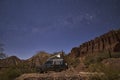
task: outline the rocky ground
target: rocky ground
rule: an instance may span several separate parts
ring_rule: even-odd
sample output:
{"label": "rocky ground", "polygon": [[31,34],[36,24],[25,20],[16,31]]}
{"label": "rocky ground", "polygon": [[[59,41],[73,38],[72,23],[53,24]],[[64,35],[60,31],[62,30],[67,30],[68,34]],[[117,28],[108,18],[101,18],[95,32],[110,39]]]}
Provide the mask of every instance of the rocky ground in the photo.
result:
{"label": "rocky ground", "polygon": [[34,73],[24,74],[14,80],[88,80],[89,76],[100,75],[101,75],[101,76],[105,74],[103,73],[99,73],[95,72],[93,73],[89,72],[85,72],[73,73],[75,72],[71,73],[59,72],[51,72],[42,74],[38,73]]}
{"label": "rocky ground", "polygon": [[76,73],[77,74],[74,73],[72,74],[60,72],[54,73],[56,72],[49,72],[51,73],[46,73],[42,74],[36,73],[24,74],[14,80],[84,80],[84,78],[80,76],[80,75]]}
{"label": "rocky ground", "polygon": [[84,72],[80,72],[76,71],[71,68],[72,69],[66,70],[68,71],[57,72],[51,71],[47,73],[41,73],[43,74],[39,73],[28,73],[24,74],[14,80],[87,80],[88,77],[92,75],[101,74],[102,76],[102,73],[98,73],[94,72],[96,73]]}
{"label": "rocky ground", "polygon": [[[101,77],[101,76],[105,75],[105,74],[101,72],[97,73],[99,72],[94,72],[80,71],[71,67],[68,69],[69,70],[58,72],[50,71],[47,73],[29,73],[23,74],[15,79],[16,80],[88,80],[90,76],[96,76],[97,75]],[[107,65],[113,65],[113,63],[115,67],[118,68],[119,68],[120,65],[118,64],[120,60],[120,58],[116,59],[114,58],[110,58],[112,59],[107,59],[101,62]]]}

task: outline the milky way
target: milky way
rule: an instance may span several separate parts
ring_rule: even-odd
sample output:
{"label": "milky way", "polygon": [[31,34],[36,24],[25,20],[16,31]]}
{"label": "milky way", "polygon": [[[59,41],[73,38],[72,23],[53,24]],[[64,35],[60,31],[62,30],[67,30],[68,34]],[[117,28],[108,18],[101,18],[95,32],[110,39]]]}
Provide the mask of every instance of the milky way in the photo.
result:
{"label": "milky way", "polygon": [[84,42],[85,42],[94,38],[111,30],[120,28],[120,0],[0,0],[0,42],[5,44],[4,49],[5,47],[5,53],[9,55],[15,55],[21,58],[26,58],[30,57],[35,54],[39,51],[45,51],[51,53],[58,51],[64,50],[67,53],[69,53],[72,47],[78,46]]}

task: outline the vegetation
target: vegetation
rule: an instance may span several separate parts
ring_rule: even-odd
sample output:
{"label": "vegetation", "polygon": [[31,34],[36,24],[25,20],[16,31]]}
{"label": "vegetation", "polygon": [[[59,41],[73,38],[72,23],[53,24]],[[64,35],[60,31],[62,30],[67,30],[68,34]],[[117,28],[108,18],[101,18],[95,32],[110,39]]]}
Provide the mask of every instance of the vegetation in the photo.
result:
{"label": "vegetation", "polygon": [[0,73],[0,80],[12,80],[16,77],[17,77],[21,74],[19,69],[12,67],[8,68],[4,69],[6,70],[1,70]]}
{"label": "vegetation", "polygon": [[[101,74],[99,74],[92,76],[89,77],[89,80],[120,80],[120,70],[118,67],[116,70],[115,66],[111,66],[113,67],[109,66],[111,65],[107,66],[106,65],[99,63],[94,64],[90,65],[89,70],[91,71],[95,71],[101,73]],[[102,74],[102,73],[103,73],[104,74]]]}
{"label": "vegetation", "polygon": [[4,50],[3,46],[4,46],[1,42],[0,44],[0,59],[3,59],[7,57],[7,55],[3,52]]}
{"label": "vegetation", "polygon": [[4,53],[0,53],[0,59],[3,59],[7,57],[8,56]]}
{"label": "vegetation", "polygon": [[72,58],[66,55],[65,58],[66,63],[67,62],[69,66],[76,67],[80,62],[79,58]]}
{"label": "vegetation", "polygon": [[120,52],[114,52],[110,53],[106,52],[102,52],[97,54],[92,54],[86,55],[84,62],[84,63],[86,66],[87,67],[91,64],[98,63],[105,59],[112,58],[120,58]]}
{"label": "vegetation", "polygon": [[0,72],[0,80],[12,80],[21,75],[22,74],[27,73],[31,73],[36,72],[36,69],[34,68],[30,68],[29,65],[25,64],[26,63],[22,63],[16,66],[10,66],[7,68],[1,69]]}
{"label": "vegetation", "polygon": [[113,65],[108,65],[102,62],[105,60],[109,60],[109,62],[112,62],[112,59],[119,59],[120,57],[120,53],[119,52],[117,53],[110,53],[110,55],[107,53],[106,53],[102,52],[104,53],[88,55],[85,57],[84,63],[87,67],[88,71],[93,72],[105,73],[103,74],[105,75],[102,74],[101,76],[100,74],[98,75],[91,76],[90,75],[89,80],[120,80],[120,69],[119,66],[120,66],[118,63],[118,66],[114,65],[115,63],[114,62],[112,63]]}
{"label": "vegetation", "polygon": [[[107,60],[111,59],[110,61],[112,61],[112,58],[114,59],[114,58],[118,59],[117,58],[119,59],[120,58],[120,54],[119,52],[117,53],[118,52],[114,53],[102,52],[98,54],[92,54],[86,55],[83,61],[86,66],[88,71],[93,72],[103,73],[105,74],[94,75],[93,77],[93,75],[89,77],[89,80],[120,80],[120,69],[118,65],[118,67],[113,65],[114,66],[104,64],[103,62],[102,64],[103,61],[109,59]],[[10,66],[8,68],[0,69],[0,80],[12,80],[21,75],[22,74],[26,73],[30,73],[37,72],[35,67],[32,67],[32,64],[30,64],[27,62],[22,62],[16,65]],[[80,62],[79,58],[72,58],[69,56],[64,54],[65,58],[64,56],[66,62],[69,63],[67,64],[75,68],[77,66],[81,63]]]}

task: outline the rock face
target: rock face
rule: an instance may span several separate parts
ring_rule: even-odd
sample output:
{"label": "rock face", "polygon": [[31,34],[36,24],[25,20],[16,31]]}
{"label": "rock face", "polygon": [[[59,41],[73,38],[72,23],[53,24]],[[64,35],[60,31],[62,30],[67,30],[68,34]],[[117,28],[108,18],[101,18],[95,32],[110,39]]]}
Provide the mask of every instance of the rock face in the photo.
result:
{"label": "rock face", "polygon": [[50,54],[43,51],[39,52],[37,54],[30,58],[25,61],[26,62],[31,66],[29,67],[35,67],[39,66],[45,62],[50,56]]}
{"label": "rock face", "polygon": [[118,30],[113,30],[100,36],[101,37],[96,37],[95,39],[84,43],[78,47],[76,47],[72,49],[70,54],[69,55],[73,57],[77,57],[87,54],[92,53],[96,53],[104,51],[115,52],[120,52],[120,29]]}
{"label": "rock face", "polygon": [[24,64],[29,65],[30,68],[33,68],[39,66],[43,63],[48,59],[49,56],[50,58],[50,54],[47,53],[42,51],[43,52],[39,52],[35,55],[28,59],[24,60],[22,60],[15,56],[11,56],[4,59],[0,59],[0,68],[15,66],[22,65]]}
{"label": "rock face", "polygon": [[6,67],[15,66],[21,63],[23,61],[21,60],[15,56],[11,56],[5,59],[0,60],[0,67]]}

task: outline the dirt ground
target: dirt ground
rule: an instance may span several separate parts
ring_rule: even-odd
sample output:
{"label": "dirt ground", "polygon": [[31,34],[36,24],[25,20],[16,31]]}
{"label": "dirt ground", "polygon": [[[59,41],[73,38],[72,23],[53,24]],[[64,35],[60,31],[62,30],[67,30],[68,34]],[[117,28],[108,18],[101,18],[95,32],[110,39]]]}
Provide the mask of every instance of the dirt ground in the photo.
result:
{"label": "dirt ground", "polygon": [[43,74],[35,73],[32,73],[28,74],[24,74],[14,80],[83,80],[80,75],[74,74],[70,74],[56,73],[47,73]]}
{"label": "dirt ground", "polygon": [[100,73],[96,73],[84,72],[80,72],[70,69],[69,70],[60,72],[49,71],[48,73],[27,73],[22,75],[15,79],[16,80],[87,80],[89,76],[97,74],[101,74]]}

